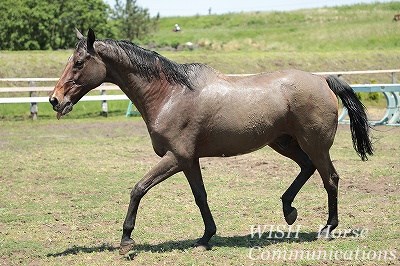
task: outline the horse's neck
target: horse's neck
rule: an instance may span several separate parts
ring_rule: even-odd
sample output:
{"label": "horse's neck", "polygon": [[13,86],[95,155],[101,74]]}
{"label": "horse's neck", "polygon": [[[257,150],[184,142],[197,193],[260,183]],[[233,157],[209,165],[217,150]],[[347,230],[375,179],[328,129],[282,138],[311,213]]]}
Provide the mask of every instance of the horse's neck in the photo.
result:
{"label": "horse's neck", "polygon": [[132,102],[141,114],[146,123],[147,124],[151,124],[156,118],[164,101],[170,96],[173,90],[179,89],[179,87],[171,85],[165,78],[159,79],[155,78],[149,81],[148,79],[134,74],[132,69],[121,67],[123,68],[113,70],[114,74],[110,82],[114,83],[119,86]]}
{"label": "horse's neck", "polygon": [[96,43],[97,51],[106,65],[107,71],[107,76],[106,81],[118,85],[122,90],[134,104],[147,124],[151,123],[156,117],[159,111],[161,104],[174,88],[165,79],[165,77],[155,78],[149,79],[136,74],[138,72],[132,64],[128,56],[124,50],[120,49],[114,45],[111,45],[105,42],[100,41]]}
{"label": "horse's neck", "polygon": [[154,122],[167,98],[171,96],[173,89],[177,86],[172,86],[167,80],[163,79],[155,79],[150,82],[148,82],[142,78],[140,81],[134,81],[128,89],[129,97],[143,116],[143,118],[148,125]]}

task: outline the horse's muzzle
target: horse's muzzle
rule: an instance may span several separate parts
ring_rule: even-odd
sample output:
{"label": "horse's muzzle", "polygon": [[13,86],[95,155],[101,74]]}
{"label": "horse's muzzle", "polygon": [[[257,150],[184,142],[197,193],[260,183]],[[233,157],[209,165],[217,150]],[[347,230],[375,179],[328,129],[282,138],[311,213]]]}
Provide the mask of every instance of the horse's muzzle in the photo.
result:
{"label": "horse's muzzle", "polygon": [[51,97],[50,96],[49,101],[53,107],[54,109],[58,104],[59,103],[57,99],[58,98],[52,97]]}
{"label": "horse's muzzle", "polygon": [[57,117],[58,119],[62,116],[70,112],[73,108],[73,104],[71,101],[67,101],[63,102],[60,103],[56,97],[51,97],[50,96],[49,101],[53,107],[53,110],[57,112]]}

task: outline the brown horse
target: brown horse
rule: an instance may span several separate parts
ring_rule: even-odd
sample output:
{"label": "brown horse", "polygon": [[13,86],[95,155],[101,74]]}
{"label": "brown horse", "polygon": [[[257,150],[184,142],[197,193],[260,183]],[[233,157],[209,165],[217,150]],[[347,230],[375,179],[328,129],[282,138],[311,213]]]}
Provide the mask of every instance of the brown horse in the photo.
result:
{"label": "brown horse", "polygon": [[162,158],[132,189],[130,202],[123,228],[120,253],[125,255],[134,245],[131,235],[134,228],[140,200],[151,188],[176,173],[183,171],[189,183],[205,224],[204,234],[195,245],[208,249],[208,242],[216,232],[216,226],[209,208],[199,164],[199,158],[232,156],[251,152],[268,145],[281,154],[295,161],[302,169],[294,181],[282,196],[284,218],[288,224],[294,223],[297,217],[297,211],[292,205],[295,196],[317,168],[321,176],[328,195],[329,214],[326,225],[320,233],[328,235],[338,224],[337,198],[339,177],[331,161],[329,151],[333,143],[338,123],[338,101],[335,94],[341,99],[348,111],[354,148],[364,161],[373,152],[369,136],[369,126],[364,108],[349,85],[334,76],[323,77],[296,70],[291,70],[260,74],[240,78],[226,76],[203,64],[178,64],[169,60],[155,52],[144,49],[126,41],[104,40],[95,40],[95,33],[90,28],[87,39],[77,32],[78,43],[49,99],[59,118],[72,110],[73,106],[87,93],[104,82],[110,82],[118,85],[139,110],[147,126],[155,153]]}

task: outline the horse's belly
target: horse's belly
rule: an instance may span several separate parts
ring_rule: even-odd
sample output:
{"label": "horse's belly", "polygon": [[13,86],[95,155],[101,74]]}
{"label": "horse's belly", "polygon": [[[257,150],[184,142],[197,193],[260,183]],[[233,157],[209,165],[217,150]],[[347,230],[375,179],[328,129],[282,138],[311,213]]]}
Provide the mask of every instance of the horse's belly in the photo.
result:
{"label": "horse's belly", "polygon": [[264,147],[273,141],[282,134],[282,128],[279,124],[265,123],[262,124],[258,123],[249,123],[238,127],[226,125],[215,128],[201,136],[199,140],[197,149],[199,157],[224,157],[233,156],[248,153]]}
{"label": "horse's belly", "polygon": [[226,87],[215,89],[211,87],[202,91],[203,95],[199,104],[201,127],[197,148],[198,153],[200,157],[213,156],[232,156],[251,152],[264,146],[273,141],[277,136],[281,135],[285,124],[287,113],[287,106],[279,86],[266,89],[259,85],[259,87],[238,89]]}

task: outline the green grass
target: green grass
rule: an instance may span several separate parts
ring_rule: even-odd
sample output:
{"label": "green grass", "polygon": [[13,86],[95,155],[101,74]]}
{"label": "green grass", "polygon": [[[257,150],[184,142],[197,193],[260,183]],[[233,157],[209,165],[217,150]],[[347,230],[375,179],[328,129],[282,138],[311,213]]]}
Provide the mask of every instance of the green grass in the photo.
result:
{"label": "green grass", "polygon": [[0,51],[0,77],[4,78],[15,77],[59,77],[61,74],[67,62],[68,57],[72,54],[72,50],[68,51],[60,51]]}
{"label": "green grass", "polygon": [[[398,67],[398,63],[400,59],[400,53],[399,49],[386,49],[381,51],[369,50],[350,51],[304,52],[289,52],[285,51],[275,52],[252,51],[248,52],[232,51],[228,52],[210,51],[182,51],[178,52],[168,51],[158,51],[163,55],[172,60],[182,63],[201,62],[211,66],[223,73],[254,73],[271,71],[290,68],[296,68],[308,71],[315,72],[357,70],[380,69],[393,69]],[[68,58],[72,51],[37,51],[33,52],[29,51],[7,52],[0,51],[0,78],[15,77],[60,77]],[[369,75],[367,76],[356,76],[348,77],[350,82],[390,82],[390,75],[384,76]],[[18,86],[28,86],[28,84],[6,83],[1,84],[1,86],[11,85]],[[39,83],[36,85],[56,85],[54,83]]]}
{"label": "green grass", "polygon": [[[398,211],[400,178],[398,166],[400,133],[398,127],[388,130],[382,127],[373,131],[376,154],[367,162],[361,162],[352,148],[348,126],[340,126],[332,150],[332,158],[341,177],[339,199],[340,230],[365,228],[369,231],[364,238],[341,238],[327,242],[315,240],[316,232],[327,216],[326,192],[318,175],[313,176],[300,192],[294,203],[300,213],[296,225],[301,225],[299,239],[284,240],[250,237],[250,226],[255,225],[284,225],[281,209],[280,197],[298,172],[295,164],[267,148],[239,157],[202,159],[201,163],[210,206],[217,224],[218,233],[211,241],[212,251],[201,252],[192,249],[191,245],[202,233],[203,227],[202,220],[186,180],[182,174],[174,176],[153,188],[142,200],[133,237],[137,243],[135,261],[129,261],[118,255],[117,249],[131,188],[158,160],[152,149],[145,125],[140,118],[111,117],[107,118],[97,118],[27,121],[0,121],[0,265],[187,265],[282,265],[284,261],[260,260],[254,261],[249,258],[250,247],[258,246],[262,248],[252,255],[257,257],[266,252],[277,250],[327,250],[354,251],[358,248],[363,251],[396,251],[398,258],[399,224],[400,217]],[[398,260],[383,261],[369,260],[359,261],[331,260],[325,261],[303,260],[286,261],[287,264],[302,265],[372,265],[397,264]]]}
{"label": "green grass", "polygon": [[[309,9],[287,12],[262,12],[186,17],[169,17],[161,19],[158,31],[150,38],[143,42],[161,47],[182,45],[190,41],[202,49],[228,51],[236,50],[245,51],[306,51],[310,52],[345,51],[356,51],[362,49],[373,50],[394,49],[398,47],[400,43],[398,36],[399,24],[392,22],[393,15],[400,10],[400,2],[392,2],[390,3],[360,4],[356,5],[315,9]],[[176,22],[182,27],[182,32],[176,33],[171,31]]]}

